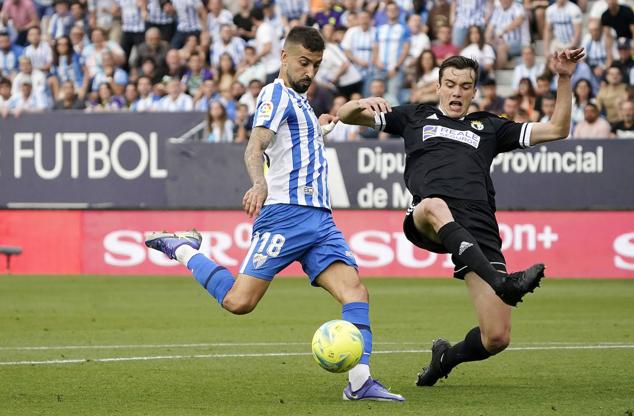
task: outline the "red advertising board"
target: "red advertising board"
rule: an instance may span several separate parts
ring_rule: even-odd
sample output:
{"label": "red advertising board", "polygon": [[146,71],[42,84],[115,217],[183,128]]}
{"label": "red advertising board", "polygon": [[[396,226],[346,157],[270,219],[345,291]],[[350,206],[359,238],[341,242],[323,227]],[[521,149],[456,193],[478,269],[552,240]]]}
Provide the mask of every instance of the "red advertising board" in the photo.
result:
{"label": "red advertising board", "polygon": [[[243,213],[236,211],[85,211],[68,212],[47,211],[1,211],[0,216],[0,245],[16,245],[24,247],[24,254],[15,260],[12,272],[17,273],[45,273],[134,275],[187,274],[186,270],[160,253],[148,249],[143,245],[144,233],[154,230],[185,230],[195,226],[204,236],[202,251],[234,272],[238,270],[250,243],[251,223]],[[537,262],[547,263],[547,276],[569,278],[634,278],[634,212],[500,212],[498,216],[504,251],[510,270],[516,270]],[[439,255],[418,249],[411,245],[402,234],[403,213],[396,211],[338,211],[334,218],[345,235],[358,262],[363,276],[391,276],[424,277],[450,276],[453,267],[447,255]],[[302,275],[301,268],[294,264],[283,275]]]}

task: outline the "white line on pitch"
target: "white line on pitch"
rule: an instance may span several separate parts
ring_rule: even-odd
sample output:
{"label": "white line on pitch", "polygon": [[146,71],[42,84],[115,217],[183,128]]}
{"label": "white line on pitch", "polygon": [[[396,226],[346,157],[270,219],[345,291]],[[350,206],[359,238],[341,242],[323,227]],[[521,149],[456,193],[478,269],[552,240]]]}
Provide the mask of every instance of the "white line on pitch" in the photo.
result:
{"label": "white line on pitch", "polygon": [[[172,344],[134,344],[112,345],[78,345],[36,346],[8,346],[0,347],[0,351],[35,351],[58,350],[78,350],[101,349],[150,349],[173,348],[197,348],[220,347],[240,347],[281,346],[308,345],[308,342],[221,342],[217,343],[194,343]],[[520,346],[563,346],[570,345],[574,346],[583,345],[591,345],[577,342],[533,342],[514,344]],[[422,342],[375,342],[374,345],[424,345],[430,341]],[[611,345],[627,345],[627,343],[619,342],[603,342],[598,344],[591,344],[604,346]]]}
{"label": "white line on pitch", "polygon": [[[83,358],[77,359],[51,360],[29,361],[16,361],[0,362],[2,366],[38,365],[75,364],[94,362],[99,363],[162,360],[198,359],[221,358],[276,357],[306,356],[312,354],[307,352],[281,352],[277,353],[255,353],[233,354],[208,354],[186,355],[170,355],[148,356],[124,357],[98,358],[92,359]],[[634,349],[634,344],[630,345],[592,345],[529,347],[516,347],[508,348],[507,351],[528,351],[551,350],[586,350],[609,349]],[[428,353],[432,351],[425,349],[411,349],[409,350],[392,350],[374,351],[373,354],[392,354],[415,353]]]}

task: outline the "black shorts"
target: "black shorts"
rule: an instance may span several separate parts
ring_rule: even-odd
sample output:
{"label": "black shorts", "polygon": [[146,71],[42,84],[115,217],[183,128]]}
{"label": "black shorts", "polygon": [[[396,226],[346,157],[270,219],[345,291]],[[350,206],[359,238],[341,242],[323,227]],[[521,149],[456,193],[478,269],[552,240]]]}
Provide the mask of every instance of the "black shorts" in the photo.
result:
{"label": "black shorts", "polygon": [[[446,202],[456,222],[466,229],[475,238],[484,254],[496,270],[506,271],[506,262],[501,250],[502,243],[497,222],[491,206],[485,201],[464,200],[438,196]],[[434,253],[449,253],[443,244],[435,242],[417,230],[413,220],[413,212],[416,205],[422,200],[415,196],[413,201],[406,213],[403,226],[404,234],[409,241],[418,247]],[[452,260],[455,266],[454,271],[454,278],[463,279],[467,272],[472,270],[461,262],[452,255]]]}

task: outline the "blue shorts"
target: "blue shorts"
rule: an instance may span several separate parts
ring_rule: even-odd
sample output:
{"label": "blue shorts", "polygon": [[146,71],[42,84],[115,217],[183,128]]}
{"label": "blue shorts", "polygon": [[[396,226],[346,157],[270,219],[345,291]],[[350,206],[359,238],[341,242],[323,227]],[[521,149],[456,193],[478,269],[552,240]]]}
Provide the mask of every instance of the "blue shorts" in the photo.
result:
{"label": "blue shorts", "polygon": [[281,204],[265,205],[254,223],[250,249],[240,269],[241,273],[268,281],[294,261],[299,261],[304,271],[308,276],[312,285],[316,286],[315,280],[319,274],[335,261],[340,261],[357,269],[357,265],[353,255],[340,230],[335,225],[330,211],[324,209],[295,205]]}

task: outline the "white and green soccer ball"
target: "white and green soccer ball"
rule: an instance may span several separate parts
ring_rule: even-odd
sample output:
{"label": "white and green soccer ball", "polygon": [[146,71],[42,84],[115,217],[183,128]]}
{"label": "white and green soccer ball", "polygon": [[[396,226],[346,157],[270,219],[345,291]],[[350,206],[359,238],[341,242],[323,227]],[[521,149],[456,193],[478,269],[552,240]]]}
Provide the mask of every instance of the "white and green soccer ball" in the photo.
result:
{"label": "white and green soccer ball", "polygon": [[362,356],[364,343],[362,334],[356,326],[349,322],[342,320],[332,320],[323,324],[315,333],[312,342],[312,350],[313,356],[319,365],[329,372],[338,373],[346,372],[355,366],[360,360]]}

